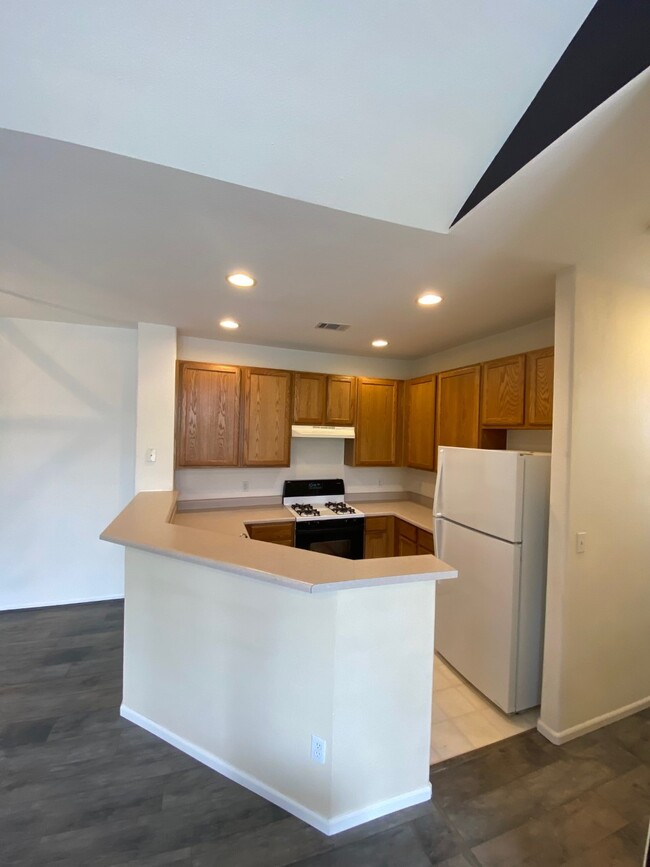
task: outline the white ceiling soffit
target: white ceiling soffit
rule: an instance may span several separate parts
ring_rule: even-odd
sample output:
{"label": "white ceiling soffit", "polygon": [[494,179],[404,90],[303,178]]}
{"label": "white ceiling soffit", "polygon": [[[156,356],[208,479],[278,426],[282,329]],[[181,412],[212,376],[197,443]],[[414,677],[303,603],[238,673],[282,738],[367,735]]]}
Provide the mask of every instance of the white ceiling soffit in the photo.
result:
{"label": "white ceiling soffit", "polygon": [[[381,336],[390,342],[381,355],[405,358],[418,357],[552,315],[555,271],[572,264],[650,286],[650,163],[650,69],[619,91],[493,193],[448,234],[439,234],[365,218],[78,146],[8,131],[0,135],[0,315],[112,323],[154,322],[178,326],[183,334],[262,344],[362,355],[371,354],[370,341]],[[259,281],[253,290],[237,290],[225,284],[225,274],[237,269],[249,270]],[[429,286],[444,295],[444,303],[427,311],[417,308],[416,295]],[[217,324],[223,316],[234,316],[242,326],[229,336]],[[321,321],[350,324],[345,333],[314,328]]]}
{"label": "white ceiling soffit", "polygon": [[[458,244],[453,234],[438,234],[366,218],[75,145],[9,131],[0,131],[0,315],[68,320],[69,311],[97,319],[100,324],[143,321],[177,326],[183,334],[252,343],[368,355],[372,338],[384,337],[391,342],[383,355],[413,357],[552,314],[553,280],[549,269],[478,245]],[[419,310],[415,296],[432,284],[446,296],[439,310]],[[252,290],[239,290],[226,284],[226,274],[242,269],[251,273],[259,280]],[[224,316],[239,320],[240,330],[228,334],[217,325]],[[351,325],[347,332],[314,328],[318,322],[340,322]],[[31,313],[26,312],[24,298],[38,299]]]}
{"label": "white ceiling soffit", "polygon": [[203,0],[82,0],[2,0],[0,24],[0,126],[113,152],[297,199],[400,224],[444,232],[593,6],[594,0],[410,0],[354,0],[341,4],[318,0],[257,0],[207,3]]}

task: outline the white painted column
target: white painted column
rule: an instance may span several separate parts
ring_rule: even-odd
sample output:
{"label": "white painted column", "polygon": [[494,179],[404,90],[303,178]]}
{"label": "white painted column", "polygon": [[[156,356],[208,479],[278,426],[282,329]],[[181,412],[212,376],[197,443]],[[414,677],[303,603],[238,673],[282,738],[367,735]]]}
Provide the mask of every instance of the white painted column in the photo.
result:
{"label": "white painted column", "polygon": [[[175,404],[175,371],[177,352],[177,340],[175,327],[145,323],[138,323],[137,415],[136,438],[135,491],[173,490],[174,480],[174,426]],[[150,450],[155,450],[155,455],[151,455]]]}
{"label": "white painted column", "polygon": [[[648,530],[650,505],[650,289],[603,277],[595,278],[582,272],[568,271],[557,277],[556,301],[555,378],[547,598],[544,667],[540,731],[556,743],[564,742],[650,705],[650,537]],[[584,533],[584,551],[578,551],[577,534]]]}

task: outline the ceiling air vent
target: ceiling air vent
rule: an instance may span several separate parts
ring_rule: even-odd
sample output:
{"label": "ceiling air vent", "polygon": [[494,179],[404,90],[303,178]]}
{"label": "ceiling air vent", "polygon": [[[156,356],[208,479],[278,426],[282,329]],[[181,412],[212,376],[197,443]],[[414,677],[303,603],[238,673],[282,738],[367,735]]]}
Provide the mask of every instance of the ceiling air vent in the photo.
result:
{"label": "ceiling air vent", "polygon": [[331,323],[324,322],[320,322],[314,327],[317,329],[321,329],[337,331],[344,331],[348,330],[350,326],[345,324]]}

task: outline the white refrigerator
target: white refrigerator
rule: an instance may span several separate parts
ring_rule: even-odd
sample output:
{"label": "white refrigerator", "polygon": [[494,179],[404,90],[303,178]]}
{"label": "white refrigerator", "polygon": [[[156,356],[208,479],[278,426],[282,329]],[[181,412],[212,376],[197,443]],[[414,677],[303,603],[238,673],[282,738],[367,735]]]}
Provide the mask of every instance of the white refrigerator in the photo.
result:
{"label": "white refrigerator", "polygon": [[507,714],[520,711],[540,703],[544,615],[545,606],[550,474],[550,454],[444,447],[439,449],[434,505],[434,536],[436,556],[458,569],[457,580],[437,582],[435,642],[436,650],[464,677]]}

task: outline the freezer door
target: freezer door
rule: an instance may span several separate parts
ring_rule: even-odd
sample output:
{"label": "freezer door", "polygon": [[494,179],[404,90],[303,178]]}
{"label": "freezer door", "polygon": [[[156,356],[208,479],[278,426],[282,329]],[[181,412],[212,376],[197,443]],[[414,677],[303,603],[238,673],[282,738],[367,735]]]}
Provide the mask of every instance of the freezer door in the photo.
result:
{"label": "freezer door", "polygon": [[435,648],[444,658],[481,692],[507,713],[515,712],[517,644],[521,546],[487,536],[441,519],[435,519],[435,532],[438,556],[458,569],[458,579],[437,582],[436,600]]}
{"label": "freezer door", "polygon": [[439,451],[434,508],[434,516],[443,517],[465,526],[510,542],[520,542],[522,529],[522,506],[524,486],[524,465],[519,452],[441,447]]}

